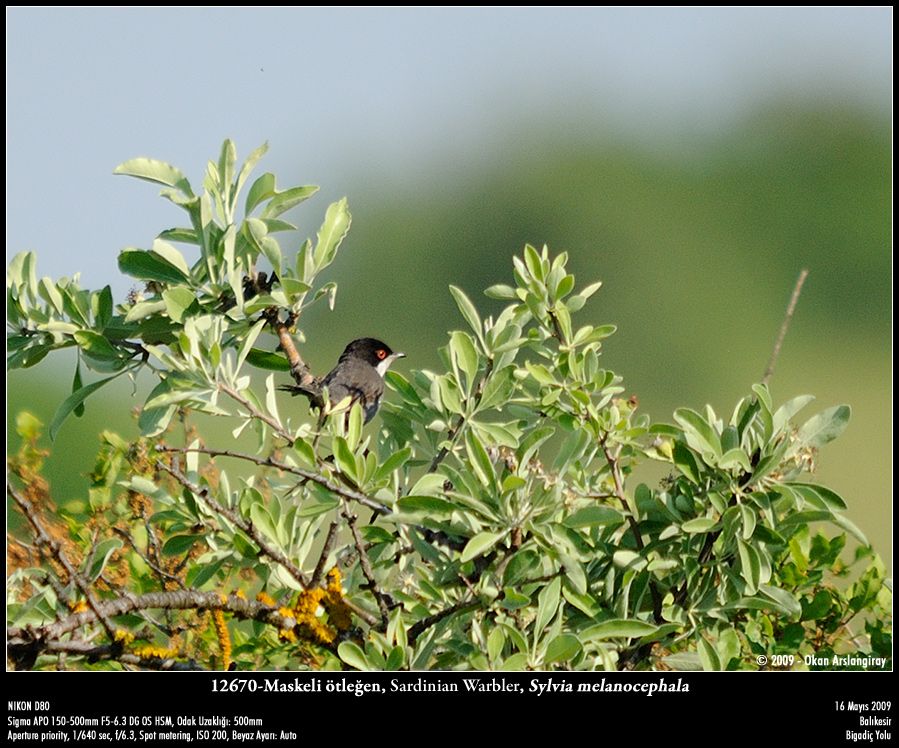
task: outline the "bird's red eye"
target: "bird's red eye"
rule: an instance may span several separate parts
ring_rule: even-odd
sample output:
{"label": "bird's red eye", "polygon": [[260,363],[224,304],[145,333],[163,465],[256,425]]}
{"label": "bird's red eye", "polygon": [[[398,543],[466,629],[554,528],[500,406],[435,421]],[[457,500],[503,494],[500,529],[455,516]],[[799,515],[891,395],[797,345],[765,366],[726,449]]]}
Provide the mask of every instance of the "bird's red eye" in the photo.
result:
{"label": "bird's red eye", "polygon": [[387,353],[385,349],[379,349],[376,351],[376,355],[379,360],[383,360],[387,357]]}

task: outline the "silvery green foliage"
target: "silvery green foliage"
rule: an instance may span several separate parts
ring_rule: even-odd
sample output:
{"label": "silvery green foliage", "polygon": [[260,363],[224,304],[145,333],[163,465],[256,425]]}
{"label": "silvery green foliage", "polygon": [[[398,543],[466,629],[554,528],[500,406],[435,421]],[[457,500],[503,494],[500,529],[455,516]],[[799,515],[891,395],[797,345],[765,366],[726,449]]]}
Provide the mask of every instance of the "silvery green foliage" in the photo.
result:
{"label": "silvery green foliage", "polygon": [[[18,254],[8,269],[9,368],[33,366],[54,349],[76,347],[79,356],[71,395],[59,406],[50,435],[98,389],[116,377],[147,369],[157,378],[140,411],[141,445],[152,457],[138,466],[121,457],[136,446],[108,440],[103,464],[108,476],[89,511],[123,521],[125,491],[148,497],[155,509],[151,522],[166,554],[186,557],[184,582],[191,588],[215,591],[240,580],[246,594],[288,599],[301,585],[244,531],[152,464],[157,442],[189,449],[169,427],[175,414],[207,413],[225,419],[236,439],[255,429],[257,461],[274,460],[281,466],[217,461],[214,481],[200,452],[183,453],[186,479],[260,531],[268,543],[309,576],[318,565],[343,567],[348,598],[364,614],[315,663],[386,669],[472,668],[481,669],[756,668],[759,654],[828,652],[848,638],[875,653],[889,651],[891,586],[861,532],[844,516],[844,499],[813,480],[818,449],[841,433],[850,416],[847,405],[827,409],[804,421],[796,417],[813,399],[800,396],[776,408],[766,386],[756,385],[728,416],[679,408],[670,424],[653,424],[602,359],[603,344],[616,328],[574,321],[600,283],[579,287],[567,269],[567,256],[527,246],[513,261],[513,283],[487,288],[487,295],[506,304],[498,314],[485,316],[461,289],[449,286],[460,314],[441,352],[442,371],[388,372],[388,391],[379,419],[365,430],[357,407],[320,422],[315,414],[283,417],[274,385],[291,381],[271,333],[273,321],[295,321],[301,332],[305,308],[323,298],[334,305],[336,287],[316,280],[335,258],[351,222],[345,199],[330,205],[316,237],[285,252],[275,235],[296,229],[279,216],[315,193],[314,186],[276,190],[274,175],[249,176],[267,148],[256,149],[238,170],[233,143],[226,141],[217,162],[210,162],[199,196],[176,167],[141,157],[118,166],[116,172],[164,185],[161,195],[185,210],[186,226],[164,230],[147,249],[123,249],[119,269],[146,285],[116,305],[109,289],[83,291],[76,279],[38,279],[34,253]],[[234,624],[245,666],[307,667],[311,661],[299,646],[256,622]],[[10,623],[39,623],[55,615],[55,598],[10,605]],[[845,532],[868,567],[853,585],[834,586],[833,577],[846,575]],[[633,481],[632,473],[644,461],[660,462],[668,475],[656,487]],[[144,591],[160,583],[135,563],[132,581]],[[333,522],[340,527],[337,541],[321,559],[322,540]],[[362,544],[355,542],[346,518],[355,513]],[[260,383],[250,376],[258,368],[274,370]],[[102,375],[85,385],[85,368]],[[855,614],[874,613],[849,628]],[[229,449],[208,438],[205,448]]]}

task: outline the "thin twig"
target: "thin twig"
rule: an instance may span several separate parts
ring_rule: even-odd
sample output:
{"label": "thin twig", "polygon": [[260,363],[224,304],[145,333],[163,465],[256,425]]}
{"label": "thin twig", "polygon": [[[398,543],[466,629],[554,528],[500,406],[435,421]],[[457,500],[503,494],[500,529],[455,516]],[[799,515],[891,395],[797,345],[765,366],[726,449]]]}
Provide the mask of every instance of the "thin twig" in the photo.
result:
{"label": "thin twig", "polygon": [[324,575],[324,570],[335,539],[340,524],[336,521],[331,521],[320,555],[312,576],[310,583],[312,587],[319,587]]}
{"label": "thin twig", "polygon": [[[620,446],[616,453],[612,453],[608,445],[609,434],[605,433],[600,440],[600,446],[611,471],[615,490],[615,495],[627,511],[626,516],[629,526],[634,538],[637,549],[642,551],[645,547],[637,521],[632,511],[626,497],[623,480],[620,470],[619,458],[620,454]],[[653,614],[656,621],[662,623],[662,596],[656,585],[654,580],[650,578],[649,586],[653,604]]]}
{"label": "thin twig", "polygon": [[429,628],[435,625],[441,621],[457,613],[466,611],[474,608],[479,605],[479,600],[473,600],[461,601],[443,610],[419,620],[408,631],[407,637],[410,644],[414,644],[416,639]]}
{"label": "thin twig", "polygon": [[[457,439],[461,433],[466,421],[465,415],[460,414],[455,425],[447,433],[447,437],[450,445],[442,447],[434,457],[426,473],[432,473],[436,471],[439,466],[453,448]],[[481,401],[486,383],[493,371],[494,359],[488,359],[484,373],[479,381],[474,394],[474,406],[471,410],[475,410]]]}
{"label": "thin twig", "polygon": [[767,385],[774,371],[784,339],[792,319],[805,280],[809,272],[808,269],[803,268],[800,272],[794,287],[783,321],[770,358],[761,383]]}
{"label": "thin twig", "polygon": [[285,569],[304,589],[309,589],[309,583],[305,575],[294,563],[289,560],[281,550],[271,545],[255,524],[244,518],[237,512],[221,504],[211,497],[208,489],[194,484],[177,469],[166,465],[163,461],[159,460],[156,465],[167,472],[183,486],[205,503],[210,509],[226,518],[250,536],[260,548],[262,552]]}
{"label": "thin twig", "polygon": [[231,450],[225,450],[200,447],[171,447],[164,445],[158,445],[157,450],[163,452],[172,452],[181,453],[196,452],[214,457],[221,456],[245,460],[261,466],[270,467],[301,477],[306,481],[317,483],[336,495],[359,503],[383,515],[391,514],[392,510],[389,506],[369,497],[365,494],[350,488],[342,486],[315,472],[292,466],[269,457],[264,458]]}
{"label": "thin twig", "polygon": [[344,506],[342,514],[346,520],[350,529],[363,573],[368,583],[368,587],[375,598],[380,612],[382,626],[386,627],[389,620],[389,613],[388,596],[381,592],[374,574],[373,568],[366,552],[365,545],[356,523],[357,518],[350,510],[348,502],[344,498]]}
{"label": "thin twig", "polygon": [[149,557],[137,544],[130,532],[119,527],[113,527],[112,530],[126,540],[132,548],[154,573],[161,577],[163,582],[167,580],[177,583],[180,587],[184,588],[184,584],[181,578],[166,571],[153,562]]}
{"label": "thin twig", "polygon": [[116,628],[107,616],[103,615],[100,605],[88,583],[70,562],[63,551],[60,543],[51,537],[44,527],[31,503],[8,483],[7,488],[8,494],[16,503],[34,530],[38,544],[46,546],[84,596],[88,606],[102,625],[110,639],[114,639],[116,634]]}
{"label": "thin twig", "polygon": [[225,383],[220,383],[217,388],[239,403],[249,412],[251,416],[260,420],[267,424],[275,433],[291,444],[297,439],[288,431],[275,419],[269,415],[259,410],[249,399],[245,397],[239,392]]}

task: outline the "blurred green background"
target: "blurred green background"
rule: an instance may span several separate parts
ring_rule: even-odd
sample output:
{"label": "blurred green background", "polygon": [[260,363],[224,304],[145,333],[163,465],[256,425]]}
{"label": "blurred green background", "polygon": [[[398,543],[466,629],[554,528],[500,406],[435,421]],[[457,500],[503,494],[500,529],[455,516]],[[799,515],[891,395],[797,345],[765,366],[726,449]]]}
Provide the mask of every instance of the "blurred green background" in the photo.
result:
{"label": "blurred green background", "polygon": [[[594,104],[540,110],[540,88],[518,107],[507,97],[472,116],[453,108],[451,83],[438,116],[419,98],[409,143],[344,139],[339,159],[328,140],[333,169],[314,157],[318,141],[289,136],[290,124],[276,109],[244,132],[241,124],[224,133],[216,124],[192,124],[191,141],[166,146],[163,131],[95,166],[124,202],[98,210],[85,195],[86,222],[120,222],[130,233],[126,239],[104,237],[96,255],[82,253],[44,265],[46,247],[37,244],[40,272],[58,275],[82,267],[90,286],[111,282],[120,299],[130,284],[115,270],[114,255],[125,243],[148,246],[154,234],[179,219],[147,186],[105,176],[117,162],[138,154],[170,159],[198,183],[205,159],[215,156],[222,136],[233,135],[242,155],[268,136],[274,145],[262,168],[276,172],[281,184],[322,181],[324,193],[287,216],[300,224],[302,237],[315,233],[329,199],[348,194],[354,223],[330,278],[339,282],[336,311],[316,307],[304,320],[306,358],[319,374],[329,369],[347,340],[364,335],[378,336],[410,356],[399,367],[433,368],[447,331],[462,325],[446,286],[458,284],[486,311],[499,308],[479,291],[511,277],[511,258],[527,242],[569,252],[579,285],[600,279],[605,285],[579,315],[582,323],[615,323],[620,331],[605,346],[606,365],[624,376],[626,387],[655,420],[669,420],[674,407],[711,404],[723,417],[763,374],[796,277],[804,266],[810,273],[770,386],[776,403],[805,392],[819,398],[807,413],[841,402],[853,406],[848,432],[821,453],[817,479],[843,494],[850,513],[891,567],[892,549],[891,126],[888,98],[858,96],[848,85],[790,87],[762,75],[765,85],[737,107],[725,101],[718,115],[703,115],[694,127],[661,107],[658,118],[606,116],[601,105],[612,93],[597,93],[589,78],[567,79],[567,100]],[[150,381],[138,382],[139,398],[124,384],[88,401],[87,414],[63,427],[47,468],[59,501],[84,495],[100,427],[135,433],[127,411],[142,402]],[[72,360],[60,357],[8,376],[8,430],[17,412],[26,407],[48,421],[71,384]],[[390,107],[409,70],[381,71],[380,106]],[[8,231],[8,256],[38,240],[61,244],[31,227],[23,238]],[[334,90],[308,107],[338,106],[344,94]],[[465,83],[496,71],[464,68],[459,74]],[[97,241],[90,233],[71,232],[76,248]],[[440,33],[414,15],[422,40]],[[544,31],[560,48],[565,46],[565,28]],[[339,119],[350,132],[365,126],[357,119]],[[704,20],[695,14],[677,17],[687,26]],[[30,170],[11,164],[7,181]],[[300,236],[281,241],[285,251],[296,249]],[[39,19],[28,15],[13,18],[25,27]],[[9,222],[21,220],[8,198]]]}

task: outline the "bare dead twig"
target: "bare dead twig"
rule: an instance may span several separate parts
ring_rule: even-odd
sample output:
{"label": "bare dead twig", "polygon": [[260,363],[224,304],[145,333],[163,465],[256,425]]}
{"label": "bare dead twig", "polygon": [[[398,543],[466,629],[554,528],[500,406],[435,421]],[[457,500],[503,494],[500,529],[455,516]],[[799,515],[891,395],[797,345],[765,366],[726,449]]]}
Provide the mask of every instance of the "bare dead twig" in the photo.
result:
{"label": "bare dead twig", "polygon": [[809,272],[808,269],[802,268],[796,282],[777,338],[770,358],[761,382],[762,384],[767,385],[774,372],[783,342],[786,335],[794,313],[804,283]]}

